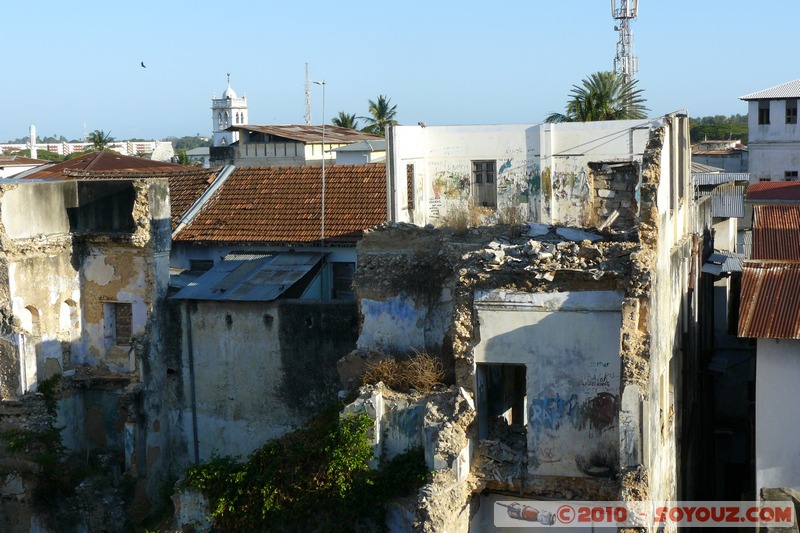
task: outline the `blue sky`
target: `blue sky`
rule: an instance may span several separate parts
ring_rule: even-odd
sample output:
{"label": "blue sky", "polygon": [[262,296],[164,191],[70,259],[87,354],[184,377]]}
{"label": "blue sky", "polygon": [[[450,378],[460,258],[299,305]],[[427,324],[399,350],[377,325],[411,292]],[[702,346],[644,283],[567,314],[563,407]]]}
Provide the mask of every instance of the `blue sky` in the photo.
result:
{"label": "blue sky", "polygon": [[[248,97],[251,123],[303,124],[305,108],[304,86],[306,62],[313,80],[326,79],[326,120],[341,111],[366,115],[368,99],[385,93],[397,106],[399,122],[407,124],[483,124],[540,122],[549,113],[563,110],[570,88],[592,72],[612,69],[617,38],[609,0],[510,0],[492,3],[467,0],[407,1],[216,1],[63,2],[52,0],[37,2],[35,9],[17,1],[3,6],[4,29],[0,37],[5,56],[4,83],[0,84],[3,118],[0,122],[0,142],[25,135],[32,122],[40,135],[62,134],[70,138],[81,138],[84,129],[110,131],[115,138],[154,138],[211,133],[210,99],[224,90],[228,71],[235,91]],[[746,114],[746,105],[737,97],[800,77],[791,67],[800,5],[796,0],[773,0],[762,4],[740,0],[640,0],[639,16],[632,25],[639,66],[638,80],[654,116],[685,108],[691,116]],[[312,85],[313,117],[316,124],[322,116],[322,88]]]}

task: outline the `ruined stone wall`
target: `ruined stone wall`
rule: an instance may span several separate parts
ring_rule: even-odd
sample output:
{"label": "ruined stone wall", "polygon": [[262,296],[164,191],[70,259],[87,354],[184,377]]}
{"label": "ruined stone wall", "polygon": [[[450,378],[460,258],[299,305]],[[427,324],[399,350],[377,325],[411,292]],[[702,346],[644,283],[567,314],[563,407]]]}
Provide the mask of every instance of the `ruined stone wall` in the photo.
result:
{"label": "ruined stone wall", "polygon": [[[4,272],[8,277],[0,290],[3,316],[10,316],[7,340],[20,356],[6,361],[22,385],[17,392],[34,391],[41,380],[61,372],[64,386],[57,419],[64,427],[63,441],[68,450],[82,452],[109,451],[117,465],[136,479],[134,494],[135,515],[145,516],[158,496],[170,458],[168,421],[163,418],[163,407],[169,396],[165,383],[166,370],[161,356],[164,331],[162,308],[168,282],[169,218],[167,183],[163,180],[137,180],[123,183],[75,182],[10,184],[0,187],[0,204],[3,226],[0,230]],[[130,339],[123,344],[110,341],[110,333],[119,331],[109,321],[109,305],[119,302],[132,304]],[[121,191],[122,202],[116,203],[104,196],[107,191]],[[31,218],[30,201],[38,202]],[[24,212],[30,224],[20,222]]]}
{"label": "ruined stone wall", "polygon": [[599,225],[615,211],[619,212],[615,227],[632,227],[635,223],[638,207],[635,197],[635,192],[638,181],[638,165],[634,164],[616,165],[598,164],[592,166],[591,179],[593,191],[592,219],[593,225]]}

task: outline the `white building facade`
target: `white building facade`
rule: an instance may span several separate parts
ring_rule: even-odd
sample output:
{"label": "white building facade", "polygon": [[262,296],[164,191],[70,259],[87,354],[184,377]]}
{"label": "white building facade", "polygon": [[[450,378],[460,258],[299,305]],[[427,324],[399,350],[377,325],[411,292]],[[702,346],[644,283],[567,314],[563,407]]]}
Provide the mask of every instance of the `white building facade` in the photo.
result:
{"label": "white building facade", "polygon": [[230,75],[228,75],[228,80],[227,87],[223,93],[221,98],[212,97],[212,120],[213,142],[213,147],[229,146],[238,140],[239,135],[238,131],[225,131],[232,126],[240,126],[248,123],[248,110],[246,96],[239,98],[236,92],[231,88],[230,81]]}
{"label": "white building facade", "polygon": [[800,177],[800,127],[798,127],[798,101],[800,97],[800,80],[795,80],[784,84],[740,97],[748,102],[749,158],[750,183],[762,181],[797,181]]}

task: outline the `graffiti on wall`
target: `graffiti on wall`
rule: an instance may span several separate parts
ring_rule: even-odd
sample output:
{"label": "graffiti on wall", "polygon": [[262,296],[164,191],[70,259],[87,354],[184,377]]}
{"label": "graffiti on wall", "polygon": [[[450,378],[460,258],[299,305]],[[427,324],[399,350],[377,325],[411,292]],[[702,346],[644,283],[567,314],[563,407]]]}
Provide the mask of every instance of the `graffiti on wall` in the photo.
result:
{"label": "graffiti on wall", "polygon": [[574,393],[562,396],[558,392],[554,396],[543,393],[538,395],[531,400],[530,411],[530,422],[534,431],[557,430],[567,425],[580,430],[589,428],[596,431],[602,431],[615,425],[618,411],[619,401],[617,396],[609,392],[598,392],[595,396],[581,401],[578,394]]}
{"label": "graffiti on wall", "polygon": [[497,184],[497,196],[498,208],[516,208],[525,219],[531,221],[539,221],[541,214],[541,172],[538,163],[534,160],[508,158],[501,163],[498,171]]}

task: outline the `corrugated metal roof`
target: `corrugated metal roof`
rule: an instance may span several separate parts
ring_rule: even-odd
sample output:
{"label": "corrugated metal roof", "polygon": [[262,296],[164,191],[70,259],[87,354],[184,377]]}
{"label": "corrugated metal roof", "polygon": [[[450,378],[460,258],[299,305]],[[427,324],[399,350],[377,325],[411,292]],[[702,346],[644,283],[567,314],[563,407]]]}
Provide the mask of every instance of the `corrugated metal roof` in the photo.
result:
{"label": "corrugated metal roof", "polygon": [[210,270],[189,284],[172,297],[176,299],[228,301],[270,301],[275,300],[291,288],[302,289],[294,286],[318,264],[323,257],[323,253],[303,253],[286,252],[276,253],[230,254]]}
{"label": "corrugated metal roof", "polygon": [[800,201],[800,182],[790,181],[784,181],[780,182],[774,181],[764,181],[752,184],[748,188],[746,198],[747,201],[752,203],[773,202],[787,202]]}
{"label": "corrugated metal roof", "polygon": [[742,241],[739,245],[739,253],[744,256],[745,259],[750,259],[752,255],[752,230],[745,230],[741,232]]}
{"label": "corrugated metal roof", "polygon": [[149,173],[183,171],[200,171],[204,169],[171,163],[124,155],[111,151],[94,152],[48,166],[38,171],[26,175],[25,178],[34,179],[64,179],[67,171],[97,171],[101,172],[118,171],[141,173]]}
{"label": "corrugated metal roof", "polygon": [[800,261],[800,204],[772,204],[762,205],[758,204],[753,207],[753,245],[751,257],[754,260],[769,260]]}
{"label": "corrugated metal roof", "polygon": [[744,200],[746,187],[743,185],[735,185],[732,183],[725,183],[714,188],[711,194],[712,198],[712,216],[724,218],[741,218],[745,216],[745,204]]}
{"label": "corrugated metal roof", "polygon": [[[367,140],[354,143],[349,145],[336,148],[331,151],[336,152],[349,152],[366,151],[370,152],[386,150],[386,143],[385,138],[381,140]],[[327,140],[327,134],[326,136],[326,142]]]}
{"label": "corrugated metal roof", "polygon": [[702,186],[719,185],[724,183],[739,182],[749,182],[749,173],[734,173],[720,172],[716,173],[708,172],[693,172],[692,177],[693,181],[696,186]]}
{"label": "corrugated metal roof", "polygon": [[800,263],[749,262],[744,263],[738,330],[739,337],[800,339]]}
{"label": "corrugated metal roof", "polygon": [[[323,130],[322,125],[247,125],[245,126],[231,126],[228,130],[241,130],[262,133],[308,143],[321,143]],[[324,128],[325,144],[352,143],[364,140],[384,140],[384,137],[352,129],[329,125]]]}
{"label": "corrugated metal roof", "polygon": [[742,100],[777,99],[788,98],[800,98],[800,79],[789,82],[739,97]]}
{"label": "corrugated metal roof", "polygon": [[720,173],[724,171],[723,168],[707,165],[692,161],[691,164],[691,171],[694,175],[694,173]]}
{"label": "corrugated metal roof", "polygon": [[702,272],[718,276],[722,273],[738,272],[742,271],[744,255],[722,250],[715,250],[709,257],[702,268]]}
{"label": "corrugated metal roof", "polygon": [[33,159],[28,157],[12,155],[0,155],[0,166],[19,166],[42,165],[49,163],[49,161],[45,160],[37,159]]}

